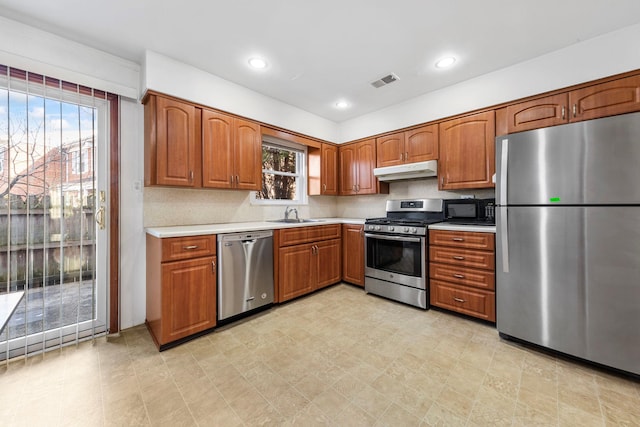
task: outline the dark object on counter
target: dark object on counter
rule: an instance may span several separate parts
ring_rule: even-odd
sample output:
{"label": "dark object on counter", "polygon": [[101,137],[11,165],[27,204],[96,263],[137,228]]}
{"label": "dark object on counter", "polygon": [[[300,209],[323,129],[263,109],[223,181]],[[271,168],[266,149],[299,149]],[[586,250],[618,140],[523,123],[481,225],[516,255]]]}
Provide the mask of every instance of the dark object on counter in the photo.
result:
{"label": "dark object on counter", "polygon": [[467,225],[495,225],[495,198],[481,199],[470,198],[468,199],[444,199],[444,211],[445,221],[451,223]]}

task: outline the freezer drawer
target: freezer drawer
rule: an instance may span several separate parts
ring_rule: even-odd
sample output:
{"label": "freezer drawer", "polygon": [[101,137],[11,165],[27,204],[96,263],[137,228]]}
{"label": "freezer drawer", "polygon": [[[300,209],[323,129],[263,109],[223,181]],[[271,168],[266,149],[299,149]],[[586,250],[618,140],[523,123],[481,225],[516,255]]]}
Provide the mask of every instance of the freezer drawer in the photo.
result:
{"label": "freezer drawer", "polygon": [[497,328],[502,333],[572,355],[640,375],[640,230],[640,207],[555,207],[500,207],[497,213],[497,269],[496,274]]}

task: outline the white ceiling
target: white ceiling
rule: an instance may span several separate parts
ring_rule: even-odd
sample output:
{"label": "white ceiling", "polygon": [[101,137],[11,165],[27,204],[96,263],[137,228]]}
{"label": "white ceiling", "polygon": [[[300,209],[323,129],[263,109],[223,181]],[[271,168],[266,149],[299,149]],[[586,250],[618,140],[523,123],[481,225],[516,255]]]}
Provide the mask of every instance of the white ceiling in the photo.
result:
{"label": "white ceiling", "polygon": [[[28,24],[133,61],[141,63],[145,49],[150,49],[338,123],[471,78],[640,22],[640,0],[539,0],[535,1],[503,0],[402,0],[390,1],[368,0],[237,0],[233,1],[117,0],[100,1],[74,0],[0,0],[0,15]],[[400,81],[375,90],[369,83],[392,72],[400,76]],[[453,53],[459,59],[450,70],[437,70],[434,66],[436,59]],[[260,72],[248,68],[247,61],[254,54],[266,58],[270,67]],[[348,100],[352,107],[338,111],[334,104],[340,99]]]}

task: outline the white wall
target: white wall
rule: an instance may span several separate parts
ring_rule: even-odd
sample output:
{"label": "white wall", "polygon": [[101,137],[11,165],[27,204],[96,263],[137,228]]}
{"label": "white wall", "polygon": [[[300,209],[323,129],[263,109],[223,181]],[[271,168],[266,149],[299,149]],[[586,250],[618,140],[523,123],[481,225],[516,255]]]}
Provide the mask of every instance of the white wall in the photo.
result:
{"label": "white wall", "polygon": [[148,89],[154,90],[252,119],[325,140],[330,141],[336,141],[338,134],[338,124],[264,95],[203,71],[194,67],[177,61],[152,51],[146,51],[142,79],[142,93]]}
{"label": "white wall", "polygon": [[135,63],[63,38],[0,16],[0,63],[22,69],[132,98],[136,98],[139,92],[139,83],[140,65]]}
{"label": "white wall", "polygon": [[393,106],[340,123],[338,142],[345,142],[482,108],[620,73],[640,69],[640,50],[637,42],[640,38],[640,24],[629,27],[578,43],[568,47],[513,66],[509,67],[433,92],[415,98]]}
{"label": "white wall", "polygon": [[120,141],[121,145],[120,168],[120,304],[120,325],[122,329],[144,323],[146,311],[146,289],[145,285],[146,269],[146,239],[143,223],[144,201],[142,184],[144,172],[143,167],[144,162],[143,133],[144,122],[142,105],[135,100],[121,97],[120,108]]}

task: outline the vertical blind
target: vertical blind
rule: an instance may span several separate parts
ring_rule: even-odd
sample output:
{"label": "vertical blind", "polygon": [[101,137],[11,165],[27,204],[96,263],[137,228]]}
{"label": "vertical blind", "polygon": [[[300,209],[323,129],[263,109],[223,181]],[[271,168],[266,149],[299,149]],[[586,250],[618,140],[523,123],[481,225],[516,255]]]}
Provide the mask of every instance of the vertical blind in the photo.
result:
{"label": "vertical blind", "polygon": [[99,280],[96,261],[98,236],[95,219],[99,194],[97,183],[99,168],[99,144],[107,144],[109,113],[107,93],[44,76],[0,65],[0,294],[24,290],[25,296],[0,337],[0,359],[32,354],[91,338],[106,331],[106,280]]}

